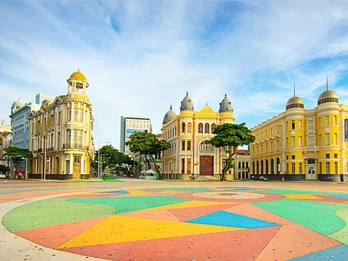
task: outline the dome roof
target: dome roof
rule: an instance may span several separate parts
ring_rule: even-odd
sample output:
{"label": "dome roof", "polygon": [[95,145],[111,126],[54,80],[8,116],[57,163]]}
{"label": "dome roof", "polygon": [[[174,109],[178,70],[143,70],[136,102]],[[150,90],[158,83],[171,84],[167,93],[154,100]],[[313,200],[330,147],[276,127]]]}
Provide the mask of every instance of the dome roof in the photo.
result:
{"label": "dome roof", "polygon": [[169,122],[177,116],[175,112],[173,111],[172,106],[171,104],[170,109],[165,115],[163,119],[163,123],[161,124],[165,124]]}
{"label": "dome roof", "polygon": [[286,106],[286,110],[293,108],[304,108],[304,103],[302,99],[299,97],[295,96],[291,98],[290,98],[287,103]]}
{"label": "dome roof", "polygon": [[327,90],[320,94],[320,95],[318,99],[318,105],[323,104],[321,103],[334,102],[338,103],[338,96],[334,91],[330,90]]}
{"label": "dome roof", "polygon": [[228,99],[226,93],[224,98],[220,104],[219,114],[220,113],[225,112],[231,112],[233,111],[232,106],[232,104],[230,100]]}
{"label": "dome roof", "polygon": [[182,101],[181,104],[180,111],[192,111],[193,113],[194,109],[194,106],[192,101],[189,95],[188,94],[187,92],[186,95]]}
{"label": "dome roof", "polygon": [[71,77],[70,75],[69,80],[73,80],[82,81],[88,82],[86,77],[80,72],[80,69],[77,69],[79,70],[71,74]]}

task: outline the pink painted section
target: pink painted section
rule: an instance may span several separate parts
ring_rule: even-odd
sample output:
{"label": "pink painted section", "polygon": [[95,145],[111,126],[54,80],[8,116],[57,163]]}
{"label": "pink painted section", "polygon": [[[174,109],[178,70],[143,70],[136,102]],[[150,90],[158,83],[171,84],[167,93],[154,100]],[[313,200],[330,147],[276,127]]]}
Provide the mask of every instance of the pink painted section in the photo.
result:
{"label": "pink painted section", "polygon": [[174,209],[173,209],[168,210],[179,219],[179,220],[184,221],[188,220],[207,215],[213,213],[217,211],[228,209],[232,206],[236,206],[235,202],[234,204],[218,205],[209,206],[195,207],[190,208]]}
{"label": "pink painted section", "polygon": [[314,195],[317,196],[323,199],[319,202],[326,202],[339,204],[343,204],[348,201],[347,200],[346,198],[341,198],[331,197],[333,196],[322,194],[324,195]]}
{"label": "pink painted section", "polygon": [[341,244],[341,243],[317,233],[310,230],[302,226],[295,224],[282,226],[273,238],[267,245],[260,255],[255,261],[274,260],[286,260],[322,250],[336,246]]}
{"label": "pink painted section", "polygon": [[274,235],[280,227],[271,227],[269,228],[247,230],[242,230],[230,232],[181,237],[173,238],[134,242],[98,246],[70,248],[63,251],[65,251],[82,255],[104,258],[110,260],[149,260],[153,261],[174,260],[185,260],[189,261],[194,260],[210,260],[214,261],[229,260],[237,261],[254,260],[260,253],[267,243]]}
{"label": "pink painted section", "polygon": [[109,217],[107,216],[103,217],[95,218],[92,219],[79,221],[58,225],[50,226],[17,232],[15,234],[19,236],[27,239],[40,245],[51,248],[55,248],[83,232],[91,227]]}
{"label": "pink painted section", "polygon": [[167,210],[155,210],[151,211],[142,211],[130,212],[122,214],[119,214],[123,216],[128,216],[141,218],[145,218],[163,220],[167,220],[180,221],[178,218],[169,211]]}
{"label": "pink painted section", "polygon": [[271,222],[281,225],[285,225],[294,224],[294,223],[277,215],[267,211],[261,208],[249,203],[245,203],[237,206],[235,206],[225,210],[229,212],[246,216]]}

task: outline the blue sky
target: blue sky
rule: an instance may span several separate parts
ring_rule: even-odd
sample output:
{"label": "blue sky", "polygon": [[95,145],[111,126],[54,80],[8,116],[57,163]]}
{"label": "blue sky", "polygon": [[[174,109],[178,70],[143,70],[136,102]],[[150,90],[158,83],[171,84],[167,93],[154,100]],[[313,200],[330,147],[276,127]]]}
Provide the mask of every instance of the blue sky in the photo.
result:
{"label": "blue sky", "polygon": [[13,1],[1,0],[0,5],[0,116],[8,125],[11,104],[20,97],[27,102],[33,101],[36,94],[43,93],[55,96],[67,93],[66,79],[79,68],[89,81],[89,96],[92,103],[95,122],[93,133],[95,144],[109,142],[119,150],[120,117],[124,115],[147,116],[151,118],[154,133],[160,133],[163,117],[172,105],[175,112],[179,113],[180,103],[187,91],[192,99],[196,111],[201,110],[207,103],[215,112],[226,93],[232,103],[236,123],[244,122],[251,128],[285,110],[287,100],[293,96],[293,87],[296,83],[296,95],[303,99],[307,110],[315,108],[319,94],[325,90],[326,76],[329,80],[329,88],[338,94],[340,103],[348,103],[348,1],[204,1],[102,1],[32,1]]}

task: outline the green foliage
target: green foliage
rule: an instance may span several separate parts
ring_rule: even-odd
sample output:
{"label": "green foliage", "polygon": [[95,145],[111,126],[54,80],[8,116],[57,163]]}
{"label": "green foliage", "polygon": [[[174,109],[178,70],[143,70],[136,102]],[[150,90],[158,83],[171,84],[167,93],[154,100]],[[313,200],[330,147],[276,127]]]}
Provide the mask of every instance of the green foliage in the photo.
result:
{"label": "green foliage", "polygon": [[137,153],[145,155],[145,157],[148,161],[148,165],[150,169],[151,167],[150,161],[151,161],[155,168],[156,172],[160,173],[159,167],[155,164],[155,160],[153,156],[159,154],[163,151],[169,148],[170,148],[170,143],[164,140],[158,139],[156,135],[151,133],[145,132],[134,132],[130,137],[126,144],[130,146],[130,150],[134,153]]}
{"label": "green foliage", "polygon": [[233,156],[235,155],[236,151],[239,146],[247,145],[255,141],[255,137],[251,133],[250,129],[245,126],[245,123],[237,124],[226,123],[221,125],[216,126],[212,131],[213,134],[217,134],[209,142],[215,147],[222,147],[228,155],[224,161],[225,165],[222,170],[221,181],[224,180],[227,171],[235,166]]}
{"label": "green foliage", "polygon": [[98,149],[95,154],[95,162],[99,161],[98,160],[98,154],[100,157],[100,161],[103,162],[103,170],[107,167],[112,168],[116,168],[116,166],[120,166],[122,163],[130,165],[134,163],[133,162],[130,157],[120,152],[111,145],[107,145],[100,148],[98,152]]}
{"label": "green foliage", "polygon": [[0,172],[1,170],[4,174],[5,173],[9,171],[9,168],[6,166],[2,164],[0,164]]}
{"label": "green foliage", "polygon": [[9,156],[11,159],[13,163],[15,168],[17,168],[19,164],[23,161],[23,158],[31,158],[32,156],[31,152],[27,149],[25,149],[14,147],[11,146],[3,149],[5,152],[3,156]]}

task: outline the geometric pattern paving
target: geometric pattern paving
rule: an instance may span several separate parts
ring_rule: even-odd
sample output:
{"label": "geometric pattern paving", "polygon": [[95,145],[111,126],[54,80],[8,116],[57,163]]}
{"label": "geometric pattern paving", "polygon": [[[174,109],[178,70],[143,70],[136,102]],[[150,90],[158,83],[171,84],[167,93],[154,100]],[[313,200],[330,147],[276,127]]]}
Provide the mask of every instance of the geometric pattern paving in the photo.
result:
{"label": "geometric pattern paving", "polygon": [[[237,187],[229,186],[209,188],[202,186],[200,187],[129,189],[102,191],[98,193],[78,194],[33,202],[17,207],[5,215],[3,221],[5,227],[17,235],[44,246],[62,251],[110,260],[263,260],[347,260],[348,250],[348,193],[340,193],[278,189],[264,189],[249,187]],[[262,194],[261,198],[206,198],[196,197],[195,193],[216,192],[224,196],[234,192]]]}

